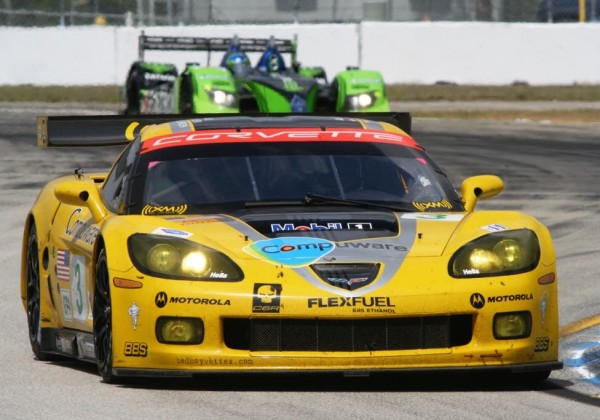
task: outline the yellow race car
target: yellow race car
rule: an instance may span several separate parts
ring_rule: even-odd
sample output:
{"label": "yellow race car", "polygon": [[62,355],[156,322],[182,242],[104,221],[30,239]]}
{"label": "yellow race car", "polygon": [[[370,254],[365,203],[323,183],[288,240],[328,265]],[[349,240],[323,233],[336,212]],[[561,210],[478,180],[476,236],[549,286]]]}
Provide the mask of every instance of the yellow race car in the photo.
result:
{"label": "yellow race car", "polygon": [[487,371],[538,382],[563,365],[558,359],[557,278],[553,246],[548,229],[534,218],[516,211],[475,211],[477,202],[500,194],[504,183],[494,174],[466,178],[458,194],[442,171],[411,136],[409,113],[374,113],[358,115],[296,115],[208,116],[178,121],[176,116],[127,117],[38,117],[38,145],[47,147],[122,143],[127,145],[108,173],[86,175],[80,171],[52,180],[42,189],[26,220],[22,247],[21,298],[26,311],[33,354],[41,361],[60,355],[96,363],[105,383],[132,376],[191,376],[204,373],[257,372],[336,372],[347,376],[407,370]]}

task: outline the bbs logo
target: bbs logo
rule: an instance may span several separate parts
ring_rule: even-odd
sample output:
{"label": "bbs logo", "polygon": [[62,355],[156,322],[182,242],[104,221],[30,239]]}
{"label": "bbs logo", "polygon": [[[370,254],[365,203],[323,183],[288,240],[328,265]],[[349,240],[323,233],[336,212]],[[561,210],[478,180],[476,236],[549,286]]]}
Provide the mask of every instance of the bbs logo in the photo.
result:
{"label": "bbs logo", "polygon": [[139,342],[126,342],[125,344],[124,355],[131,357],[147,357],[148,349],[147,343]]}
{"label": "bbs logo", "polygon": [[537,352],[543,352],[548,351],[550,345],[550,341],[549,337],[537,337],[536,340],[534,351]]}

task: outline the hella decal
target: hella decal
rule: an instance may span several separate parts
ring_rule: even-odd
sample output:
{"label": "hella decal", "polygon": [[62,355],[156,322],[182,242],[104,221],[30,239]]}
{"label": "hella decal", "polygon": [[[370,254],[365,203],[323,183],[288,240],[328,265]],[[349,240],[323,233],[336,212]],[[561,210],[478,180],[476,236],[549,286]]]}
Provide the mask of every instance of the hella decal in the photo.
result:
{"label": "hella decal", "polygon": [[244,252],[273,264],[291,267],[299,267],[308,265],[318,260],[329,253],[334,250],[336,246],[333,242],[323,239],[307,237],[284,237],[258,241],[243,248]]}

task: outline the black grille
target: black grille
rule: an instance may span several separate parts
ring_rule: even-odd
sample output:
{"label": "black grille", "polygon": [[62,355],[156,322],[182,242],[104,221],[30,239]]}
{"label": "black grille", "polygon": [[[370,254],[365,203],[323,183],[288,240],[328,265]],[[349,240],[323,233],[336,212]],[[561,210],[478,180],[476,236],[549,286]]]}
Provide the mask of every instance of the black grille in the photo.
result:
{"label": "black grille", "polygon": [[307,351],[349,352],[447,348],[468,344],[472,337],[472,315],[455,315],[453,316],[441,316],[398,318],[384,318],[353,320],[292,319],[267,318],[249,319],[232,318],[224,319],[223,327],[226,346],[233,349],[256,351],[292,351],[296,352]]}

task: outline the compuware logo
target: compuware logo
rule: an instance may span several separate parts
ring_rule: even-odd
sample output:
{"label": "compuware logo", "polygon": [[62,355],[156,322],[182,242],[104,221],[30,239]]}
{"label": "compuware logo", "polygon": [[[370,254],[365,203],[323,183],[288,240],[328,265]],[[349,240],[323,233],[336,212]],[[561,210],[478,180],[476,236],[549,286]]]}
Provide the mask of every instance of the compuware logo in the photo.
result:
{"label": "compuware logo", "polygon": [[243,248],[245,252],[255,257],[266,261],[276,265],[281,265],[291,267],[302,267],[313,263],[329,253],[335,249],[335,243],[324,239],[307,237],[284,237],[265,240],[261,240]]}

